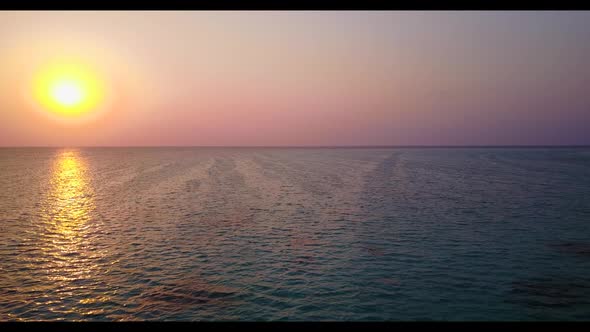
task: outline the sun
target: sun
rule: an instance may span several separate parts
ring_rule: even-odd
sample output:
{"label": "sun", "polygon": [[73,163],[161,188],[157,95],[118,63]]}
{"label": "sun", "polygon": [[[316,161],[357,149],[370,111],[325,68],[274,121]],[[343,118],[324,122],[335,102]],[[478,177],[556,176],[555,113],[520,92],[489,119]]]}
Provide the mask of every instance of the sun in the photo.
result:
{"label": "sun", "polygon": [[100,107],[104,99],[104,87],[97,73],[87,66],[76,63],[58,63],[45,66],[38,72],[33,83],[34,98],[39,105],[46,111],[58,116],[63,117],[77,118],[92,112]]}
{"label": "sun", "polygon": [[56,83],[51,90],[51,95],[54,100],[58,103],[64,107],[73,107],[79,104],[83,101],[84,97],[84,92],[79,83],[74,81],[65,81]]}

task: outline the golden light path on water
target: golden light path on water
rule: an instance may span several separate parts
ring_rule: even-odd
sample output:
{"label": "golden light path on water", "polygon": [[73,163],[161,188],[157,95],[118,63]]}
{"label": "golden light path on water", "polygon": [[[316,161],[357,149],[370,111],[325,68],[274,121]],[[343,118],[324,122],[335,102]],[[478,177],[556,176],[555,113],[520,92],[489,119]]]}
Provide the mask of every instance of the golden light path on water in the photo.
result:
{"label": "golden light path on water", "polygon": [[101,310],[97,308],[88,308],[87,304],[109,300],[107,295],[96,298],[96,278],[100,277],[101,267],[98,262],[104,256],[104,252],[98,248],[96,244],[92,243],[97,225],[92,219],[92,213],[95,209],[93,197],[94,193],[88,175],[87,165],[77,150],[58,151],[52,170],[49,190],[45,198],[41,215],[45,229],[42,234],[41,247],[44,258],[44,266],[48,279],[55,294],[60,294],[58,298],[51,299],[62,304],[56,307],[56,312],[61,314],[74,313],[86,315],[99,314]]}

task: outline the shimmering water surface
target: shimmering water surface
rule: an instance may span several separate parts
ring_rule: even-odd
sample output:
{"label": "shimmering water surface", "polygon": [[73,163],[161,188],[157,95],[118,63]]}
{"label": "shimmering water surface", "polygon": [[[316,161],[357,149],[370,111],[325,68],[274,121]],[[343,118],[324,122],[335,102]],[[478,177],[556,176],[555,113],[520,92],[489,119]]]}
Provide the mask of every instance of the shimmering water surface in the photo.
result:
{"label": "shimmering water surface", "polygon": [[0,320],[500,320],[590,320],[590,148],[396,148],[381,149],[223,148],[93,148],[83,149],[0,148]]}

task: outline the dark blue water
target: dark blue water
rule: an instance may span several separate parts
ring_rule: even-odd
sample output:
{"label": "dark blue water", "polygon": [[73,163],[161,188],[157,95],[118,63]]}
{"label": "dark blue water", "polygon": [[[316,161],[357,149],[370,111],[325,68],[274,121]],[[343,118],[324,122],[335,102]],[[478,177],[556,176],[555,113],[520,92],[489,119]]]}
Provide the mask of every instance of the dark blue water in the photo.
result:
{"label": "dark blue water", "polygon": [[399,148],[381,149],[171,148],[6,149],[0,149],[0,320],[494,320],[590,320],[590,148]]}

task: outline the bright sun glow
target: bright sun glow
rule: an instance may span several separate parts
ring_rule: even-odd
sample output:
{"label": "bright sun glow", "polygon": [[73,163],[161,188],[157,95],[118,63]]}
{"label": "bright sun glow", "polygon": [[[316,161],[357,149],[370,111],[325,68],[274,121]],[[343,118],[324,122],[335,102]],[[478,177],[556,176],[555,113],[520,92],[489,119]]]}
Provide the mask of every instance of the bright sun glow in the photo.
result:
{"label": "bright sun glow", "polygon": [[74,106],[78,104],[83,100],[84,94],[77,82],[59,82],[52,88],[51,93],[52,96],[57,102],[65,107],[70,107]]}
{"label": "bright sun glow", "polygon": [[87,67],[76,64],[55,64],[47,66],[37,74],[34,84],[34,96],[38,103],[47,111],[59,116],[72,117],[79,117],[92,111],[98,108],[104,99],[104,89],[97,75]]}

